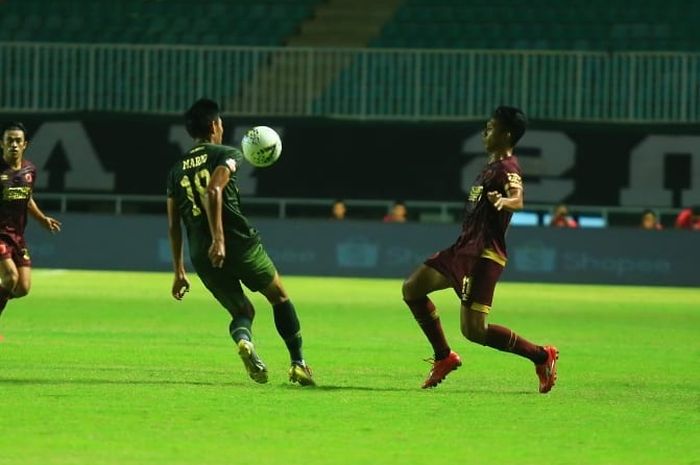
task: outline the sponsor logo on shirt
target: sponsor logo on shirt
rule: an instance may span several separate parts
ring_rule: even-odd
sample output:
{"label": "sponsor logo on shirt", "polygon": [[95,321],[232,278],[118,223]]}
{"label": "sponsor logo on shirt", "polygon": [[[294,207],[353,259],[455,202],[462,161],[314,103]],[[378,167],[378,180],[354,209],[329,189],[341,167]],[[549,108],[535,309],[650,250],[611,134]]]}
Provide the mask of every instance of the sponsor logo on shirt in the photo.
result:
{"label": "sponsor logo on shirt", "polygon": [[3,200],[10,200],[8,201],[17,200],[26,200],[31,196],[32,188],[28,186],[24,186],[20,187],[8,187],[4,189],[3,194]]}

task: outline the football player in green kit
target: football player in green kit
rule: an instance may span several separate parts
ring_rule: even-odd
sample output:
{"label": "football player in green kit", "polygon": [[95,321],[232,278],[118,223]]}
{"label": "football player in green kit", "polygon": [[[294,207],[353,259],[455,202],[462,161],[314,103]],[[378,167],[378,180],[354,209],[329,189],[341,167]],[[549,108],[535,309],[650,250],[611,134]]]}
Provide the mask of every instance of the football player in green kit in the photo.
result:
{"label": "football player in green kit", "polygon": [[177,160],[169,173],[167,189],[167,207],[174,271],[172,294],[175,299],[181,300],[190,287],[183,261],[183,241],[181,225],[185,225],[192,264],[203,283],[232,317],[229,330],[249,376],[258,383],[267,383],[268,377],[267,368],[256,352],[252,340],[251,328],[255,313],[252,303],[245,295],[241,283],[253,292],[261,292],[273,307],[275,326],[290,352],[289,380],[303,386],[315,384],[311,370],[303,359],[300,326],[295,309],[284,288],[277,270],[263,247],[257,231],[251,227],[243,213],[235,177],[243,156],[238,149],[222,145],[223,127],[217,102],[201,98],[185,113],[186,129],[195,142],[194,146]]}

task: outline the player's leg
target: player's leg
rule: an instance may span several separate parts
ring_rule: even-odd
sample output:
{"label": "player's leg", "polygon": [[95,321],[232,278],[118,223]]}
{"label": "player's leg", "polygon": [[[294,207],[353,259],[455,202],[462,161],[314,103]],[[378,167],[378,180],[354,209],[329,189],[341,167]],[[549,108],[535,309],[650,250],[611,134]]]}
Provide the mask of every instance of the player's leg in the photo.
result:
{"label": "player's leg", "polygon": [[243,340],[252,341],[252,325],[255,314],[255,310],[251,301],[246,297],[241,288],[241,292],[242,297],[237,305],[228,302],[225,306],[229,312],[232,318],[229,327],[229,333],[236,344]]}
{"label": "player's leg", "polygon": [[20,298],[28,295],[31,287],[31,266],[17,266],[18,276],[18,281],[12,294],[12,298]]}
{"label": "player's leg", "polygon": [[236,344],[240,358],[250,378],[259,383],[266,383],[268,379],[267,369],[264,363],[255,350],[252,340],[252,324],[255,312],[252,304],[247,298],[244,293],[239,280],[226,269],[214,269],[207,263],[199,264],[199,267],[195,262],[195,267],[204,285],[229,313],[232,319],[229,325],[229,334]]}
{"label": "player's leg", "polygon": [[423,388],[433,387],[440,383],[449,373],[461,365],[461,360],[458,354],[451,350],[445,336],[437,310],[435,306],[428,296],[429,293],[451,287],[449,279],[432,267],[422,264],[404,281],[402,288],[403,298],[433,348],[434,354],[433,366],[427,378],[422,385]]}
{"label": "player's leg", "polygon": [[298,383],[302,385],[314,385],[315,383],[311,369],[305,362],[302,351],[302,338],[300,325],[296,311],[284,288],[279,274],[275,273],[273,280],[264,288],[260,291],[267,299],[272,306],[275,325],[279,335],[283,340],[288,350],[291,361],[289,372],[290,381]]}
{"label": "player's leg", "polygon": [[243,262],[246,266],[241,268],[242,281],[250,290],[259,292],[264,295],[273,308],[273,315],[276,329],[287,347],[291,361],[289,372],[290,381],[297,382],[302,385],[315,385],[310,367],[305,362],[302,351],[302,338],[300,324],[295,308],[284,287],[281,279],[274,265],[261,244],[259,244],[250,249],[244,256]]}
{"label": "player's leg", "polygon": [[451,287],[449,280],[442,274],[432,267],[422,264],[404,281],[402,288],[403,298],[433,348],[435,360],[439,360],[449,356],[450,348],[446,340],[441,324],[437,309],[427,294]]}
{"label": "player's leg", "polygon": [[[507,327],[487,323],[488,316],[491,308],[495,287],[503,269],[501,265],[489,259],[480,259],[475,268],[464,295],[461,310],[461,329],[464,336],[470,341],[503,351],[510,352],[529,359],[538,367],[546,367],[550,372],[546,377],[545,383],[548,387],[540,383],[540,392],[548,392],[553,385],[556,375],[556,359],[558,355],[555,348],[536,345],[523,338]],[[538,368],[538,374],[542,370]]]}
{"label": "player's leg", "polygon": [[18,269],[14,262],[10,257],[10,254],[4,257],[2,255],[4,243],[0,242],[0,315],[6,306],[8,301],[13,295],[13,293],[18,284],[20,279]]}

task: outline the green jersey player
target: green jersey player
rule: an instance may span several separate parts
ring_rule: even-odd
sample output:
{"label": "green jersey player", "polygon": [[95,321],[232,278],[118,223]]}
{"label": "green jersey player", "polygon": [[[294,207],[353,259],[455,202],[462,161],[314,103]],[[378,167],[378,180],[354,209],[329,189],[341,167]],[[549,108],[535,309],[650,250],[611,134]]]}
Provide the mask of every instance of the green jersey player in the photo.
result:
{"label": "green jersey player", "polygon": [[185,225],[192,264],[203,283],[232,317],[229,331],[249,376],[258,383],[265,383],[268,379],[267,368],[256,352],[252,340],[251,329],[255,311],[251,302],[245,295],[241,283],[254,292],[261,292],[273,307],[275,325],[289,351],[291,359],[289,379],[302,385],[315,385],[312,374],[302,355],[302,340],[298,318],[273,263],[265,251],[256,230],[251,227],[241,209],[240,198],[235,177],[243,156],[238,149],[222,145],[223,127],[217,102],[200,98],[185,114],[187,132],[195,139],[195,145],[176,162],[170,171],[167,183],[167,207],[174,272],[172,294],[175,299],[181,300],[190,287],[183,261],[183,242],[181,224]]}

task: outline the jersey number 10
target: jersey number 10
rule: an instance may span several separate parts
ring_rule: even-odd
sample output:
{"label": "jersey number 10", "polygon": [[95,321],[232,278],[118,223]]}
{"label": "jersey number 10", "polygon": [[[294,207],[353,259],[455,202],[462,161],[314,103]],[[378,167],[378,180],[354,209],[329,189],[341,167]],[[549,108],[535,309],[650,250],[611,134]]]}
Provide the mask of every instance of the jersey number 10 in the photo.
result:
{"label": "jersey number 10", "polygon": [[[194,217],[201,215],[201,205],[205,204],[203,198],[206,194],[206,190],[210,180],[210,174],[207,169],[203,169],[193,174],[192,182],[188,175],[184,175],[180,181],[180,185],[185,189],[187,198],[192,204],[192,214]],[[193,185],[198,194],[199,202],[195,199]]]}

